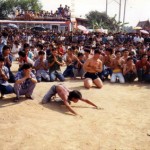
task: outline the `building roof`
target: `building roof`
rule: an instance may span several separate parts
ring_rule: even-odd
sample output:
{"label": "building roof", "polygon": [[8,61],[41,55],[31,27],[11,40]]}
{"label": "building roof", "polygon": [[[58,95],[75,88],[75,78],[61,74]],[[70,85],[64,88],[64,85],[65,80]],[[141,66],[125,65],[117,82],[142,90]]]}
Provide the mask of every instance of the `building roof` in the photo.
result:
{"label": "building roof", "polygon": [[138,26],[142,27],[142,28],[146,27],[150,27],[150,23],[149,20],[145,20],[147,21],[139,21],[137,25]]}

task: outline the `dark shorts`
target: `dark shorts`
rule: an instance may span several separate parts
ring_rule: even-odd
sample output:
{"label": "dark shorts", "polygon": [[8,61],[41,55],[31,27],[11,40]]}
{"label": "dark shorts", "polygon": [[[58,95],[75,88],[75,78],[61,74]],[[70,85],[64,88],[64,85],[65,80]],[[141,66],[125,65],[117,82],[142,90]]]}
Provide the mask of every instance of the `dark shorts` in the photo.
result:
{"label": "dark shorts", "polygon": [[98,77],[99,79],[98,73],[94,73],[86,72],[84,76],[85,78],[89,78],[93,80],[97,79]]}

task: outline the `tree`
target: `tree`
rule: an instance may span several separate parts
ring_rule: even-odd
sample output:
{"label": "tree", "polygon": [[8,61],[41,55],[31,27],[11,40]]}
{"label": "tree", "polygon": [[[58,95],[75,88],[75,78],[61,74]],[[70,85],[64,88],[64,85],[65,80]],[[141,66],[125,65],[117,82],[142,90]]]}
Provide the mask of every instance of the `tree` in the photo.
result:
{"label": "tree", "polygon": [[40,0],[18,0],[18,7],[19,7],[24,10],[34,10],[36,12],[42,9],[42,6],[40,2],[38,1]]}
{"label": "tree", "polygon": [[87,20],[88,18],[89,27],[95,29],[101,28],[108,29],[110,31],[115,31],[119,30],[119,26],[120,28],[119,24],[121,24],[117,22],[115,18],[116,18],[116,14],[114,17],[109,17],[106,13],[102,12],[94,11],[90,11],[86,16]]}
{"label": "tree", "polygon": [[14,14],[14,10],[18,8],[24,10],[29,10],[40,11],[42,9],[42,5],[41,4],[39,1],[40,0],[0,0],[0,19],[4,19],[8,18],[8,16],[12,14],[13,12]]}

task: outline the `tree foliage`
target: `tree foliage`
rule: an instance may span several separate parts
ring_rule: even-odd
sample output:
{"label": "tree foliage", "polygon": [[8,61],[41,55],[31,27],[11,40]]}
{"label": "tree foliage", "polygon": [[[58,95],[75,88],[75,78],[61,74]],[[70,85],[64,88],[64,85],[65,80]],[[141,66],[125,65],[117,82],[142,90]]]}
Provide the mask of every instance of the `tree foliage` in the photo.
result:
{"label": "tree foliage", "polygon": [[86,16],[87,20],[88,18],[89,27],[93,29],[104,28],[104,29],[108,29],[110,31],[118,31],[123,24],[121,22],[117,22],[116,19],[116,15],[113,17],[109,17],[106,13],[102,12],[94,11],[90,11]]}
{"label": "tree foliage", "polygon": [[0,0],[0,19],[6,19],[10,14],[14,13],[15,9],[20,8],[18,9],[27,10],[31,10],[38,11],[42,9],[42,6],[40,2],[38,1],[40,0]]}

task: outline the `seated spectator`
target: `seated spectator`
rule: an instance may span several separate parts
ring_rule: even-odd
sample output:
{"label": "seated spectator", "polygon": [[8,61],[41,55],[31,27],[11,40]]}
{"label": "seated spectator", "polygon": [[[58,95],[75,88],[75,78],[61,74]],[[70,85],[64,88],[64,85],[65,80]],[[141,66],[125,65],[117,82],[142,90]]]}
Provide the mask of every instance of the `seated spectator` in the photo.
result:
{"label": "seated spectator", "polygon": [[77,61],[74,62],[74,69],[73,67],[74,78],[79,77],[81,77],[82,80],[84,73],[83,67],[84,61],[84,54],[82,53],[78,53],[78,57],[77,57],[82,64],[82,65]]}
{"label": "seated spectator", "polygon": [[127,58],[126,62],[123,67],[123,73],[125,80],[125,82],[133,82],[137,76],[136,66],[135,65],[133,61],[132,57],[128,57],[130,58]]}
{"label": "seated spectator", "polygon": [[73,70],[74,66],[74,62],[77,61],[82,67],[82,64],[79,60],[74,53],[74,49],[70,48],[69,47],[68,52],[66,57],[66,61],[67,67],[63,73],[64,77],[69,77],[73,78],[74,76]]}
{"label": "seated spectator", "polygon": [[103,58],[104,67],[102,72],[101,77],[102,75],[104,80],[109,78],[107,77],[110,76],[111,78],[112,73],[111,62],[115,57],[115,55],[113,53],[113,49],[111,48],[106,48],[105,54]]}
{"label": "seated spectator", "polygon": [[47,60],[44,59],[45,55],[45,52],[43,51],[39,51],[38,55],[39,53],[39,57],[35,62],[34,67],[36,71],[36,77],[38,82],[39,82],[43,81],[41,80],[50,81],[50,78],[48,72],[48,64]]}
{"label": "seated spectator", "polygon": [[19,51],[18,56],[19,54],[19,70],[21,70],[21,68],[24,64],[28,63],[32,64],[33,67],[34,65],[34,61],[29,58],[25,53],[24,51]]}
{"label": "seated spectator", "polygon": [[91,58],[90,51],[90,49],[85,48],[84,51],[84,61],[85,61]]}
{"label": "seated spectator", "polygon": [[13,87],[8,83],[9,77],[9,71],[7,67],[5,66],[4,65],[4,58],[2,57],[0,57],[0,86],[1,98],[4,98],[4,95],[7,94],[14,93]]}
{"label": "seated spectator", "polygon": [[17,73],[15,77],[15,81],[16,79],[14,86],[14,90],[16,95],[16,99],[13,101],[18,102],[20,98],[20,95],[26,95],[24,96],[28,99],[33,99],[33,98],[32,94],[37,82],[35,75],[31,72],[32,68],[31,66],[32,66],[31,64],[27,63],[28,64],[25,64],[22,66],[22,70]]}
{"label": "seated spectator", "polygon": [[47,58],[46,59],[48,59],[48,58],[51,54],[52,52],[53,46],[54,45],[50,44],[48,49],[46,50],[46,54]]}
{"label": "seated spectator", "polygon": [[34,56],[33,58],[34,54],[30,51],[30,47],[29,44],[25,43],[24,45],[24,49],[23,49],[26,55],[32,60],[33,60]]}
{"label": "seated spectator", "polygon": [[89,89],[90,88],[92,87],[93,83],[95,84],[97,88],[102,88],[103,84],[98,74],[102,72],[102,63],[100,59],[99,60],[100,54],[101,54],[99,50],[95,50],[94,55],[94,56],[86,61],[83,66],[85,72],[86,72],[84,76],[85,78],[84,83],[84,87]]}
{"label": "seated spectator", "polygon": [[21,47],[18,41],[15,41],[12,48],[11,52],[13,59],[14,60],[18,60],[19,57],[18,52],[20,51]]}
{"label": "seated spectator", "polygon": [[14,83],[15,81],[14,75],[13,74],[11,70],[12,62],[12,56],[10,54],[10,47],[6,45],[3,47],[3,51],[2,54],[4,58],[4,63],[7,68],[8,68],[9,72],[9,82]]}
{"label": "seated spectator", "polygon": [[0,39],[0,56],[2,56],[2,52],[3,48],[6,44],[6,43],[2,38],[1,36]]}
{"label": "seated spectator", "polygon": [[60,66],[62,66],[64,64],[62,60],[62,57],[59,56],[56,48],[53,48],[52,50],[52,54],[48,59],[49,73],[50,77],[50,81],[52,81],[52,82],[56,80],[57,78],[61,81],[63,81],[61,82],[65,81],[65,79],[62,73],[61,72]]}
{"label": "seated spectator", "polygon": [[117,51],[115,52],[116,58],[111,61],[111,65],[113,72],[111,78],[111,82],[114,83],[118,80],[116,79],[118,79],[120,83],[125,83],[125,82],[122,72],[123,67],[124,63],[124,61],[121,57],[121,52],[119,51]]}
{"label": "seated spectator", "polygon": [[124,61],[125,62],[126,62],[128,57],[129,57],[129,51],[126,49],[123,50],[123,54],[122,58]]}
{"label": "seated spectator", "polygon": [[148,55],[147,54],[143,54],[141,58],[141,60],[140,60],[136,63],[136,67],[137,71],[138,81],[141,82],[145,81],[146,82],[150,82],[150,63],[148,61]]}
{"label": "seated spectator", "polygon": [[62,56],[64,55],[64,51],[63,48],[62,43],[59,43],[57,46],[58,54]]}

